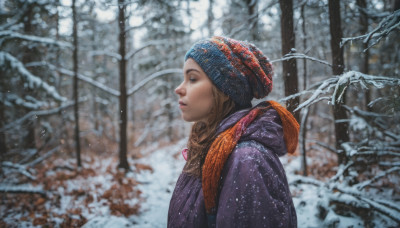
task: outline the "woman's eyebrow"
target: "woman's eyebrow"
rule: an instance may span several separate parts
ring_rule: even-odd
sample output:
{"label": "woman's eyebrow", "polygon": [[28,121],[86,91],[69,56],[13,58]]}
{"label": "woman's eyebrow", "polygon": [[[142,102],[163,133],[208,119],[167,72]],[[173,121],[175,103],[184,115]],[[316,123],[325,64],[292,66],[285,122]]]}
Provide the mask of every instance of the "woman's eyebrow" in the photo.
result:
{"label": "woman's eyebrow", "polygon": [[185,73],[187,74],[191,72],[191,71],[195,71],[199,73],[200,73],[200,71],[196,69],[190,68],[192,69],[187,69]]}

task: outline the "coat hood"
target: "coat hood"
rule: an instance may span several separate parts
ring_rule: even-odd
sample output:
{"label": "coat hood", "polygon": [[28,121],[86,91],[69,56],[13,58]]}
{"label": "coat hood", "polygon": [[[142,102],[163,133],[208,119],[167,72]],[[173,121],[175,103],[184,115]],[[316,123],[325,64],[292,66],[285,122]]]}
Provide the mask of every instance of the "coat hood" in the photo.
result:
{"label": "coat hood", "polygon": [[[278,156],[282,156],[286,154],[288,150],[289,144],[293,145],[297,145],[298,137],[288,137],[284,138],[284,129],[280,115],[276,109],[271,106],[267,111],[262,114],[257,118],[249,125],[240,139],[238,143],[245,141],[249,141],[253,140],[261,144],[275,152]],[[234,125],[242,118],[248,114],[251,110],[265,104],[265,102],[263,102],[258,105],[252,108],[246,109],[241,110],[232,114],[223,120],[220,124],[217,130],[217,135],[218,135]],[[287,128],[298,128],[298,123],[295,121],[290,121],[284,126]]]}

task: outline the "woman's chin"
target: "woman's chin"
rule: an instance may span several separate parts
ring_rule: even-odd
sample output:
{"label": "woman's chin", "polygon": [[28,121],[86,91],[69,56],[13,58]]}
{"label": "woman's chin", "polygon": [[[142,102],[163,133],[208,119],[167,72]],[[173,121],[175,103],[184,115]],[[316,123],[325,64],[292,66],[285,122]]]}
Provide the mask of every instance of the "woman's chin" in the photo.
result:
{"label": "woman's chin", "polygon": [[189,122],[193,122],[191,119],[191,118],[184,114],[181,115],[181,116],[184,121]]}

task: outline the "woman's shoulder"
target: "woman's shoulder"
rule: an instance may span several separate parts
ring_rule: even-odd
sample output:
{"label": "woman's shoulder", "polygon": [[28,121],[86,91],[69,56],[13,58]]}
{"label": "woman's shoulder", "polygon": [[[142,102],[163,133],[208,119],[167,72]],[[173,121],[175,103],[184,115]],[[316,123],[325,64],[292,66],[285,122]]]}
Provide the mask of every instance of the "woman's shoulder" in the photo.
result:
{"label": "woman's shoulder", "polygon": [[251,140],[247,141],[242,141],[238,143],[238,144],[232,152],[229,158],[228,157],[228,162],[232,167],[237,168],[240,166],[246,167],[265,166],[271,167],[272,166],[276,168],[280,167],[280,161],[278,155],[269,148],[263,144],[255,140]]}

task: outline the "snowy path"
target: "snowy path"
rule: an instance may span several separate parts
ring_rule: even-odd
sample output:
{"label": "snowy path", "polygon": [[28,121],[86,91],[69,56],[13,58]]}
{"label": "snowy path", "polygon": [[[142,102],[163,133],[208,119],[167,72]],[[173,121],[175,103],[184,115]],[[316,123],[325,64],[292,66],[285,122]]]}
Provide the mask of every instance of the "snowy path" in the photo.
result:
{"label": "snowy path", "polygon": [[186,139],[177,143],[176,145],[160,149],[154,152],[147,157],[142,158],[137,162],[140,163],[149,165],[154,169],[153,173],[148,171],[144,171],[137,176],[136,179],[143,184],[138,184],[139,188],[142,192],[142,196],[147,199],[142,205],[141,209],[142,213],[138,216],[133,216],[132,218],[135,223],[135,227],[150,227],[155,228],[167,226],[167,216],[170,199],[175,186],[175,184],[184,164],[184,160],[182,156],[179,156],[177,160],[172,156],[177,152],[181,151],[185,145]]}
{"label": "snowy path", "polygon": [[86,223],[83,227],[86,228],[130,227],[137,228],[159,228],[167,226],[167,218],[169,202],[178,177],[184,165],[184,160],[182,156],[179,156],[177,160],[173,156],[184,148],[187,139],[179,141],[176,145],[161,148],[140,159],[134,161],[134,163],[150,165],[153,169],[153,173],[147,170],[143,170],[137,174],[133,174],[135,179],[141,183],[138,186],[139,190],[143,192],[141,196],[145,199],[141,206],[140,215],[134,215],[128,218],[112,216],[97,216]]}

